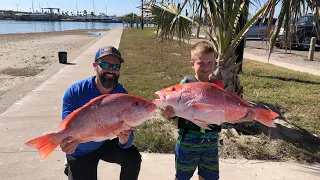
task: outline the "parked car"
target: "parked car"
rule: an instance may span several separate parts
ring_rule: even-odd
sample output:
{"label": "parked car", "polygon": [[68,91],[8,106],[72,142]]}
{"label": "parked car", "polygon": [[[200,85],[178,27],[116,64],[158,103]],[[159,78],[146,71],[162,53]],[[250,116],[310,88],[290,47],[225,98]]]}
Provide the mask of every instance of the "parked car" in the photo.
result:
{"label": "parked car", "polygon": [[[315,24],[313,21],[313,17],[311,13],[307,15],[302,17],[298,19],[296,26],[296,32],[291,33],[291,46],[293,47],[297,47],[303,50],[305,50],[309,49],[311,40],[312,37],[316,37],[316,44],[320,46],[320,30]],[[286,46],[284,42],[285,36],[285,32],[282,27],[280,31],[279,36],[276,41],[275,45],[278,47],[282,47],[282,48]],[[320,19],[319,22],[320,24]]]}
{"label": "parked car", "polygon": [[[266,32],[268,20],[268,18],[266,18],[264,22],[263,22],[260,27],[261,19],[258,20],[254,25],[250,27],[247,33],[246,32],[247,39],[265,39],[267,36]],[[277,20],[277,18],[273,18],[271,29],[273,29]]]}

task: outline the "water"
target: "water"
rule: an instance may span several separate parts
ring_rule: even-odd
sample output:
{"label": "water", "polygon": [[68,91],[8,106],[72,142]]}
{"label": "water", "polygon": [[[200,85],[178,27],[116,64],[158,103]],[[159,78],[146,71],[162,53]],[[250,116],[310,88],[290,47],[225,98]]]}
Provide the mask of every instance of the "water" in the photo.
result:
{"label": "water", "polygon": [[90,22],[81,22],[59,21],[24,21],[4,20],[0,20],[0,34],[5,34],[26,33],[44,32],[59,31],[69,30],[86,29],[101,29],[110,28],[121,27],[124,25],[121,23],[112,23]]}

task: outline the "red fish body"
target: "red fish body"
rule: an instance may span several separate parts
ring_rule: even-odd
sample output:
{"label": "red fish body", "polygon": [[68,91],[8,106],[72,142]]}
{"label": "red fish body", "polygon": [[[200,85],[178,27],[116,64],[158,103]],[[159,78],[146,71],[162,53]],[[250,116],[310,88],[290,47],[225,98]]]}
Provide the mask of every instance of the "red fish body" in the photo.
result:
{"label": "red fish body", "polygon": [[201,82],[195,82],[193,83],[177,84],[158,91],[154,94],[159,98],[153,101],[158,107],[163,108],[170,105],[174,108],[175,114],[177,116],[190,120],[201,127],[206,128],[208,124],[219,124],[226,122],[233,123],[248,122],[256,120],[267,126],[273,126],[273,121],[271,120],[279,115],[276,113],[262,108],[250,106],[244,99],[225,90],[211,83]]}
{"label": "red fish body", "polygon": [[43,160],[58,146],[65,137],[71,136],[83,142],[98,141],[115,138],[117,134],[124,130],[128,130],[141,124],[150,118],[154,114],[156,107],[153,103],[142,98],[127,94],[109,94],[105,95],[102,95],[92,100],[83,106],[74,111],[65,118],[58,126],[59,131],[55,133],[52,133],[36,138],[25,143],[25,145],[37,148],[39,151],[41,156],[41,160]]}

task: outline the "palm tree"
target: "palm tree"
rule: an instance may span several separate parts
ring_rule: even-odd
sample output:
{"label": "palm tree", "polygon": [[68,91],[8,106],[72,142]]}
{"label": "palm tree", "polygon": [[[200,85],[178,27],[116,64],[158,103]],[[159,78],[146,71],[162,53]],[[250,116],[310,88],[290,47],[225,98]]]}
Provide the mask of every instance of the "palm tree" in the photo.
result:
{"label": "palm tree", "polygon": [[133,23],[136,22],[136,19],[140,19],[141,17],[134,13],[128,13],[130,14],[126,14],[123,16],[123,20],[125,23],[129,23],[131,28],[132,26],[133,28]]}
{"label": "palm tree", "polygon": [[[307,13],[308,10],[312,12],[316,23],[320,12],[320,4],[319,0],[266,0],[253,16],[248,19],[243,28],[239,28],[240,15],[246,17],[248,10],[248,4],[257,6],[260,4],[259,0],[185,0],[181,7],[173,0],[163,0],[159,2],[152,0],[147,3],[147,7],[146,12],[151,13],[150,17],[157,26],[158,31],[158,36],[161,41],[166,40],[171,40],[176,36],[180,42],[190,38],[191,30],[196,27],[200,27],[210,39],[212,43],[219,55],[217,59],[217,64],[211,78],[222,79],[224,84],[225,89],[242,97],[243,88],[240,83],[237,73],[237,68],[241,63],[237,63],[237,55],[235,51],[239,44],[244,38],[246,33],[252,25],[256,23],[259,18],[263,19],[262,23],[268,17],[267,33],[269,36],[269,58],[273,48],[281,27],[283,26],[286,33],[287,38],[294,29],[296,19]],[[201,8],[204,13],[206,21],[212,27],[212,34],[197,21],[196,22],[195,17],[199,17],[199,12]],[[280,12],[274,29],[271,30],[272,20],[275,15],[276,6],[280,5]],[[191,18],[182,14],[187,5],[192,9]]]}

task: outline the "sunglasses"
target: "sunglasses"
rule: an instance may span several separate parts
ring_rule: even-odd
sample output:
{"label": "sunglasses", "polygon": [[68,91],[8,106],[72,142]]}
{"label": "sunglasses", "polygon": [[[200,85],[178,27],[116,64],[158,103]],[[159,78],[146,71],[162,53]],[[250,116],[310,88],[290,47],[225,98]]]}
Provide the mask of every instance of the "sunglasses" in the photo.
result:
{"label": "sunglasses", "polygon": [[121,65],[119,64],[111,64],[107,62],[101,62],[99,61],[96,63],[100,65],[99,66],[103,69],[108,70],[110,67],[111,66],[113,70],[117,71],[120,70]]}

